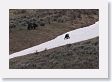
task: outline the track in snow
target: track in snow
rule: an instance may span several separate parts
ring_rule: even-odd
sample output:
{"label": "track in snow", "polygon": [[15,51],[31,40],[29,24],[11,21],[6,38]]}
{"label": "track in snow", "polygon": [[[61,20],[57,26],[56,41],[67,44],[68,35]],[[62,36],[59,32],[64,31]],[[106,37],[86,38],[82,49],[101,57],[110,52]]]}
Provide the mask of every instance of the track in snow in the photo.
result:
{"label": "track in snow", "polygon": [[[37,45],[33,47],[27,49],[14,53],[10,55],[9,54],[9,59],[16,57],[17,57],[21,56],[26,55],[37,52],[37,51],[40,52],[45,50],[46,48],[47,50],[50,49],[61,46],[68,44],[74,43],[86,40],[99,36],[99,22],[96,22],[95,24],[85,27],[81,28],[71,31],[70,31],[59,36],[52,40],[46,42],[39,45]],[[70,37],[70,39],[68,39],[64,40],[65,34],[67,34],[68,33]]]}

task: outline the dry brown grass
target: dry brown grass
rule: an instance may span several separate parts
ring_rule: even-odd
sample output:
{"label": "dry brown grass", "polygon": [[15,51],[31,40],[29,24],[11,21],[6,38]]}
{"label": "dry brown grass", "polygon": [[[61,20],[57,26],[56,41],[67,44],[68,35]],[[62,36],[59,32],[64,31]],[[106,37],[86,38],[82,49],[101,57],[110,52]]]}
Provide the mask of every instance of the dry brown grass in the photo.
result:
{"label": "dry brown grass", "polygon": [[99,67],[99,38],[97,37],[89,40],[88,40],[72,44],[68,44],[64,46],[58,47],[53,49],[47,50],[40,52],[32,54],[29,54],[25,56],[15,58],[11,59],[10,58],[10,62],[9,65],[10,69],[98,69]]}
{"label": "dry brown grass", "polygon": [[47,41],[52,39],[59,35],[69,31],[74,29],[70,27],[69,28],[64,24],[51,24],[53,25],[48,26],[50,25],[43,27],[45,28],[41,28],[40,26],[40,28],[36,30],[32,30],[28,31],[30,30],[26,30],[22,29],[24,30],[19,30],[10,32],[10,34],[9,39],[10,37],[9,42],[10,47],[9,50],[10,48],[10,53],[16,52],[24,49],[27,48],[34,46]]}
{"label": "dry brown grass", "polygon": [[[80,15],[80,17],[76,17],[75,19],[71,19],[71,16],[74,14],[70,14],[68,18],[69,18],[69,21],[66,21],[62,23],[55,22],[51,22],[51,24],[47,24],[47,22],[46,18],[49,17],[52,19],[54,14],[54,12],[55,10],[50,10],[53,11],[50,16],[48,15],[47,10],[39,10],[38,12],[35,10],[20,10],[14,9],[16,10],[10,10],[10,15],[9,13],[10,19],[9,21],[14,23],[16,26],[16,28],[10,29],[9,36],[9,53],[11,54],[18,51],[34,46],[42,43],[52,39],[56,37],[57,36],[72,30],[84,27],[84,26],[88,26],[95,23],[95,22],[99,20],[99,18],[98,14],[96,14],[92,13],[95,11],[92,10],[88,10],[89,12],[85,14],[84,10],[77,10],[73,12],[77,13],[73,15]],[[25,21],[30,19],[35,18],[37,22],[39,20],[38,17],[39,14],[41,18],[45,19],[46,23],[44,27],[40,26],[35,30],[26,30],[26,27],[22,26],[21,23],[25,23]],[[63,15],[66,11],[65,9],[65,11],[61,10],[56,10],[57,11],[61,11],[60,17],[59,18],[63,17],[67,18],[67,14]],[[73,10],[70,10],[68,11],[72,13]],[[55,15],[56,15],[60,13],[56,13]],[[28,16],[25,18],[23,17]],[[97,11],[96,9],[95,13]],[[91,11],[93,12],[91,13],[90,11]],[[82,11],[84,12],[81,12]]]}

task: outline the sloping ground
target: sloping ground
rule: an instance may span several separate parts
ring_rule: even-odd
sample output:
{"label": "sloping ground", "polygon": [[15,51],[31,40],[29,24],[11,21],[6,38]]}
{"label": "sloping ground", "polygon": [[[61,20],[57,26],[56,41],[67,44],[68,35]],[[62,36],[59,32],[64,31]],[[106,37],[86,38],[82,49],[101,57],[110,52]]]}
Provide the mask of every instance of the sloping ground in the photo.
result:
{"label": "sloping ground", "polygon": [[10,58],[9,68],[12,69],[98,69],[99,67],[99,37],[98,37],[84,41],[72,44],[68,44],[64,46],[58,47],[53,49],[47,50],[40,52],[32,54],[31,54],[24,56],[11,59]]}
{"label": "sloping ground", "polygon": [[56,37],[57,36],[62,34],[71,30],[73,30],[72,26],[71,28],[70,26],[68,29],[67,24],[55,24],[55,23],[51,25],[47,25],[43,27],[40,27],[36,30],[29,30],[31,31],[22,29],[20,30],[16,30],[9,33],[9,51],[10,51],[9,53],[11,54],[18,51],[31,47],[42,43],[50,40]]}
{"label": "sloping ground", "polygon": [[[58,9],[57,10],[53,9],[39,9],[41,10],[35,9],[27,9],[29,10],[23,9],[10,9],[9,18],[9,30],[10,28],[9,35],[9,53],[11,54],[15,52],[17,52],[24,49],[37,45],[50,40],[60,35],[69,31],[74,30],[80,28],[84,28],[82,27],[88,26],[93,24],[99,20],[99,10],[97,9],[60,9],[62,10]],[[27,26],[26,21],[33,22],[34,22],[39,25],[37,29],[35,30],[26,30]],[[43,22],[44,20],[45,26],[40,26],[40,24],[39,22],[42,18]],[[16,26],[14,27],[16,28],[11,28],[11,24]],[[50,24],[48,24],[48,19],[50,20]],[[62,21],[64,22],[61,22]]]}
{"label": "sloping ground", "polygon": [[27,49],[14,53],[9,56],[10,59],[16,57],[26,55],[31,53],[40,52],[46,49],[50,49],[61,46],[68,44],[70,44],[82,41],[93,38],[99,35],[99,22],[96,22],[96,23],[87,27],[82,28],[74,30],[67,32],[69,34],[70,38],[70,39],[65,40],[64,38],[66,34],[67,33],[65,33],[61,35],[56,37],[56,38],[49,41],[41,44],[39,45],[37,45],[33,47]]}
{"label": "sloping ground", "polygon": [[[11,54],[15,52],[17,52],[24,49],[37,45],[50,40],[57,37],[58,36],[69,31],[81,28],[82,26],[81,27],[77,27],[74,25],[75,26],[70,26],[70,24],[64,23],[52,23],[54,24],[43,26],[45,27],[40,27],[36,30],[32,30],[28,31],[30,30],[25,30],[23,29],[17,30],[10,32],[9,33],[9,53]],[[94,24],[93,22],[92,24]]]}

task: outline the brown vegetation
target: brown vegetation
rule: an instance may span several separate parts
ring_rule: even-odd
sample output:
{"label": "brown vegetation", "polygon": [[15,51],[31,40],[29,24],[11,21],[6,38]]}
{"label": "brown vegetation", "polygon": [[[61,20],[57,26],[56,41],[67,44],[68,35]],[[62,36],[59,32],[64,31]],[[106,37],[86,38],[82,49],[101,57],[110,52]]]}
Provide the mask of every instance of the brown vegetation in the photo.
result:
{"label": "brown vegetation", "polygon": [[58,47],[53,49],[47,50],[41,52],[37,52],[33,54],[29,54],[25,56],[15,58],[11,59],[10,58],[10,62],[9,65],[10,69],[98,69],[99,67],[99,37],[98,37],[88,40],[72,44],[68,44],[64,46]]}
{"label": "brown vegetation", "polygon": [[[52,39],[59,35],[69,31],[93,24],[97,21],[99,20],[99,11],[96,9],[10,9],[9,12],[9,52],[10,54],[24,49],[27,48],[37,45]],[[37,24],[39,26],[35,29],[37,30],[27,30],[27,22],[32,22]]]}

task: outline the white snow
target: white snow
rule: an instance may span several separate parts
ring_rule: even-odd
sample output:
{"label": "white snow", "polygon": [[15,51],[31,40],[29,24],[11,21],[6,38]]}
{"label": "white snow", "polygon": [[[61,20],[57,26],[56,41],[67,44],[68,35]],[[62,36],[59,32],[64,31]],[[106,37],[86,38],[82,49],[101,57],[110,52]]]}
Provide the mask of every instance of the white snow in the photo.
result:
{"label": "white snow", "polygon": [[[40,52],[46,49],[50,49],[61,46],[68,44],[74,43],[86,40],[99,36],[99,22],[96,22],[96,23],[87,27],[80,28],[72,31],[70,31],[59,36],[52,40],[46,42],[39,45],[37,45],[33,47],[27,49],[14,53],[10,55],[9,54],[9,59],[16,57],[17,57],[30,54],[31,53],[35,53],[36,51]],[[65,34],[67,34],[68,33],[70,37],[70,39],[68,39],[64,40]]]}

